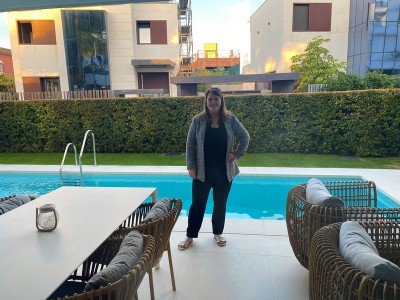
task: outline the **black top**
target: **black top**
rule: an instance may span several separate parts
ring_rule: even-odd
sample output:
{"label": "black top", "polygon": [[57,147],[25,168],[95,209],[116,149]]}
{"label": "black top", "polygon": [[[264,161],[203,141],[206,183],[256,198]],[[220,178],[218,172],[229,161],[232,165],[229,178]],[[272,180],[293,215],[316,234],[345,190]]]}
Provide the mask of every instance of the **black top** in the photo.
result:
{"label": "black top", "polygon": [[217,170],[220,171],[217,173],[226,173],[227,145],[227,134],[225,126],[223,122],[221,122],[218,128],[212,128],[211,124],[207,124],[206,128],[204,146],[205,169],[206,173],[213,172]]}

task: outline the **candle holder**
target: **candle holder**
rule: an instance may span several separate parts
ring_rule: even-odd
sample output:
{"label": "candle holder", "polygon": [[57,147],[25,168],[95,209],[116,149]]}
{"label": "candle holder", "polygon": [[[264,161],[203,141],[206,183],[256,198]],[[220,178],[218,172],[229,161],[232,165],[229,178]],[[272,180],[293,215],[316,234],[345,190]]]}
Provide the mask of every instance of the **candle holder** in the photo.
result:
{"label": "candle holder", "polygon": [[50,231],[54,230],[57,226],[57,225],[59,218],[58,213],[55,208],[55,204],[46,204],[38,208],[36,208],[36,226],[39,231]]}

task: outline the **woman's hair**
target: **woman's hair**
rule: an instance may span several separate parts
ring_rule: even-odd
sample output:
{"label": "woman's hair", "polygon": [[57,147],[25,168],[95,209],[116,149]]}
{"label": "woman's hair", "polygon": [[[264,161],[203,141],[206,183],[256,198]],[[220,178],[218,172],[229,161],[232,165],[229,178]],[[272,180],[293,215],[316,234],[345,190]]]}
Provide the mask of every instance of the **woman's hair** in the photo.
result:
{"label": "woman's hair", "polygon": [[207,99],[209,94],[211,94],[220,98],[221,100],[221,106],[219,110],[219,121],[221,121],[226,120],[227,116],[230,112],[226,109],[225,102],[221,89],[217,87],[212,87],[207,89],[205,93],[204,110],[200,115],[206,114],[206,121],[207,123],[211,121],[210,114],[210,113],[207,106]]}

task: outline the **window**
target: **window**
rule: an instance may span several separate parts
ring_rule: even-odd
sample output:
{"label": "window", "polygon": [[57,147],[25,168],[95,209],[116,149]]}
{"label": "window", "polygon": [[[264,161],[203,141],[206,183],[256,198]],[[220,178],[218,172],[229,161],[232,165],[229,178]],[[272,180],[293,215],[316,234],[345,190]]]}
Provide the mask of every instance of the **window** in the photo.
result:
{"label": "window", "polygon": [[[61,13],[67,70],[68,76],[69,90],[73,91],[82,90],[105,90],[110,89],[109,60],[108,55],[108,37],[106,25],[107,12],[102,10],[63,10]],[[55,87],[57,83],[51,83],[46,86],[51,89]]]}
{"label": "window", "polygon": [[0,60],[0,75],[4,73],[4,64],[2,60]]}
{"label": "window", "polygon": [[315,3],[311,4],[293,4],[293,18],[292,31],[331,31],[331,26],[332,4],[330,3]]}
{"label": "window", "polygon": [[60,83],[59,78],[40,78],[41,91],[44,92],[55,92],[60,91]]}
{"label": "window", "polygon": [[19,44],[32,44],[32,26],[31,22],[18,22]]}
{"label": "window", "polygon": [[167,22],[164,20],[152,20],[150,21],[137,21],[137,36],[138,44],[167,44]]}
{"label": "window", "polygon": [[56,43],[55,25],[53,20],[34,20],[30,21],[17,21],[18,29],[19,43],[22,44],[47,45],[55,45]]}
{"label": "window", "polygon": [[150,26],[150,22],[139,22],[137,23],[138,33],[138,43],[141,44],[151,44],[151,35]]}

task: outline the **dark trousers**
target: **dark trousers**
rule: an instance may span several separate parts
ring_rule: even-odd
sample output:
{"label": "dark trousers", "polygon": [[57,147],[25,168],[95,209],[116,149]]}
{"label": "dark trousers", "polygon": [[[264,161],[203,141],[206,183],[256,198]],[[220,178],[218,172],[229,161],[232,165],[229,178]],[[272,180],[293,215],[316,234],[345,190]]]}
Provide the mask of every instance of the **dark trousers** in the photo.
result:
{"label": "dark trousers", "polygon": [[213,208],[212,219],[213,234],[222,234],[224,229],[226,210],[226,205],[232,182],[229,182],[225,174],[221,176],[219,176],[215,173],[210,176],[206,176],[206,183],[196,179],[192,181],[192,203],[189,212],[188,220],[187,237],[193,238],[197,238],[203,219],[210,190],[213,189],[213,200],[214,204]]}

